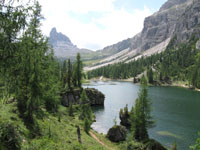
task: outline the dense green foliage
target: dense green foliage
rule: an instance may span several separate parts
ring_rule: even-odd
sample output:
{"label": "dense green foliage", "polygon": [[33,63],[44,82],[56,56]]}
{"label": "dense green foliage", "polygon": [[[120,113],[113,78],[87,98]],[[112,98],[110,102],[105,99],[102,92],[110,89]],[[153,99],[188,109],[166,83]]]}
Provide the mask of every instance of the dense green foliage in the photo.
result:
{"label": "dense green foliage", "polygon": [[150,83],[154,83],[154,81],[161,82],[165,82],[169,83],[172,81],[188,81],[191,85],[195,87],[200,88],[200,66],[199,68],[200,62],[200,53],[198,49],[196,49],[196,44],[197,40],[194,35],[187,43],[181,44],[176,45],[176,38],[172,39],[169,45],[165,51],[159,54],[155,54],[149,57],[142,58],[132,62],[128,63],[121,63],[110,65],[88,72],[88,79],[92,78],[102,76],[109,78],[116,79],[124,79],[137,76],[147,70],[148,79]]}
{"label": "dense green foliage", "polygon": [[[45,104],[45,106],[48,111],[55,112],[57,111],[59,102],[59,77],[58,73],[59,67],[57,63],[53,58],[53,54],[48,44],[48,40],[41,34],[40,26],[41,26],[40,20],[44,18],[41,15],[41,8],[38,2],[34,2],[34,5],[26,8],[20,5],[17,7],[12,7],[9,3],[2,6],[0,11],[1,13],[1,28],[0,37],[1,41],[0,50],[0,55],[1,59],[0,64],[1,65],[0,76],[3,81],[4,91],[2,91],[8,95],[13,94],[17,101],[18,110],[28,126],[36,131],[39,131],[34,118],[41,115],[42,109],[42,105]],[[27,22],[25,21],[30,20]]]}
{"label": "dense green foliage", "polygon": [[[29,140],[37,138],[42,138],[40,142],[51,141],[57,131],[54,130],[49,123],[45,125],[47,130],[47,134],[43,132],[44,128],[41,122],[51,113],[59,117],[53,117],[60,123],[63,121],[59,110],[61,98],[60,96],[63,91],[72,91],[72,88],[78,88],[82,89],[81,85],[82,73],[82,64],[80,54],[77,55],[77,61],[73,66],[70,61],[71,60],[65,61],[61,69],[60,65],[54,57],[53,51],[48,43],[48,39],[41,32],[40,28],[43,17],[41,14],[41,7],[37,1],[31,2],[26,5],[21,5],[18,1],[19,6],[13,7],[13,1],[7,2],[0,6],[0,65],[0,107],[6,105],[9,98],[11,103],[16,102],[17,109],[14,111],[17,116],[13,117],[15,122],[20,116],[25,126],[21,127],[25,130],[18,132],[18,128],[14,125],[7,122],[3,123],[2,114],[5,112],[1,112],[0,125],[0,149],[21,149],[22,142],[21,137],[22,135]],[[88,134],[92,120],[92,112],[89,104],[84,102],[75,111],[71,103],[67,115],[74,117],[77,110],[82,112],[83,119],[87,121],[80,121]],[[34,143],[26,148],[30,149],[41,149],[41,147],[44,143],[40,145],[36,142],[36,147]],[[81,99],[83,101],[87,101],[87,97],[84,90]],[[71,81],[75,81],[73,86]],[[48,143],[53,147],[50,148],[56,147]],[[44,148],[49,149],[49,146]],[[76,146],[78,147],[82,148],[82,146]]]}
{"label": "dense green foliage", "polygon": [[0,126],[0,149],[3,150],[7,149],[8,150],[20,150],[21,148],[21,140],[22,140],[19,134],[19,132],[16,126],[10,123],[4,122],[3,124],[1,121]]}
{"label": "dense green foliage", "polygon": [[125,79],[131,77],[135,77],[139,74],[144,71],[146,66],[149,64],[150,64],[151,60],[148,58],[146,59],[142,58],[137,61],[132,62],[127,64],[126,63],[122,63],[111,65],[106,66],[101,68],[96,69],[89,72],[88,73],[88,78],[90,79],[94,77],[96,77],[103,76],[107,78],[118,79]]}
{"label": "dense green foliage", "polygon": [[89,103],[88,98],[86,94],[85,90],[83,90],[81,96],[80,101],[81,99],[81,113],[79,118],[83,120],[84,120],[84,128],[85,132],[89,134],[90,127],[92,123],[92,112],[91,107]]}
{"label": "dense green foliage", "polygon": [[80,54],[78,53],[77,55],[76,62],[73,66],[72,81],[74,87],[77,87],[81,88],[82,84],[81,82],[82,78],[82,72],[83,68]]}
{"label": "dense green foliage", "polygon": [[68,72],[67,76],[68,74],[67,78],[67,82],[69,90],[71,90],[72,87],[71,87],[72,73],[72,68],[71,63],[69,58],[68,63]]}
{"label": "dense green foliage", "polygon": [[84,121],[84,130],[88,135],[89,133],[89,129],[90,131],[91,122],[87,119],[89,118],[85,118]]}
{"label": "dense green foliage", "polygon": [[73,107],[73,106],[70,102],[69,109],[69,116],[73,117],[74,116]]}
{"label": "dense green foliage", "polygon": [[153,71],[151,67],[150,70],[149,68],[147,72],[148,82],[152,84],[153,84],[154,80],[153,79]]}

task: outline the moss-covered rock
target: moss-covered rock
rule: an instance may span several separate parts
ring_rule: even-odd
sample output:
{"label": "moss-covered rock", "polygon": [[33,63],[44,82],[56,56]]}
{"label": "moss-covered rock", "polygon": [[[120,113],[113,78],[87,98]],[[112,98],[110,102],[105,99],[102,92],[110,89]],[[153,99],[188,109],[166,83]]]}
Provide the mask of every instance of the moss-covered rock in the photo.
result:
{"label": "moss-covered rock", "polygon": [[127,132],[126,128],[122,126],[116,125],[111,128],[109,130],[107,134],[107,138],[113,142],[116,142],[125,141]]}
{"label": "moss-covered rock", "polygon": [[[104,104],[105,97],[103,93],[102,93],[96,89],[92,88],[86,88],[85,91],[90,103],[93,107],[95,105],[99,105],[103,106]],[[80,102],[80,97],[82,90],[83,89],[75,89],[71,91],[67,91],[62,94],[62,105],[67,106],[69,106],[70,102],[72,104],[79,104]]]}

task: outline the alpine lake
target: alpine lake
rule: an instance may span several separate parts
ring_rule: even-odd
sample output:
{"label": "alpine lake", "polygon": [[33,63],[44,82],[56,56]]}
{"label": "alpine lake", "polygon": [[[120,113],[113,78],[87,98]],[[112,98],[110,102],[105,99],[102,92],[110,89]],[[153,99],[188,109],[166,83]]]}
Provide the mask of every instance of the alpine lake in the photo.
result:
{"label": "alpine lake", "polygon": [[[194,145],[197,137],[198,137],[198,131],[200,131],[200,92],[194,91],[188,89],[177,87],[158,87],[150,86],[148,89],[148,95],[151,101],[152,113],[153,118],[156,122],[156,126],[148,130],[150,138],[155,139],[165,146],[169,148],[176,142],[178,150],[190,150],[189,146]],[[97,89],[102,92],[105,96],[105,100],[104,107],[92,107],[96,117],[96,121],[92,125],[93,129],[100,133],[106,134],[109,129],[114,125],[114,119],[116,118],[118,124],[120,124],[119,115],[120,108],[124,108],[127,104],[130,111],[135,102],[137,98],[140,87],[139,85],[128,82],[109,81],[105,82],[98,81],[96,82],[93,81],[88,84],[84,84],[84,88],[93,88]]]}

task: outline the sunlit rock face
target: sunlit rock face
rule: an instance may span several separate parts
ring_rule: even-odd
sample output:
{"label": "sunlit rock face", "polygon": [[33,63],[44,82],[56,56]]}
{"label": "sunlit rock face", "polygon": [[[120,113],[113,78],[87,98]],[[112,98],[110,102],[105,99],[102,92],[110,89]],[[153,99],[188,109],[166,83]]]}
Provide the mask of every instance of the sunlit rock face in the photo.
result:
{"label": "sunlit rock face", "polygon": [[170,40],[176,38],[174,44],[176,45],[180,43],[184,43],[191,39],[195,35],[198,39],[200,36],[200,0],[168,0],[160,9],[160,10],[149,17],[145,18],[143,30],[140,33],[133,37],[113,45],[106,47],[98,52],[100,54],[106,54],[107,56],[98,63],[90,67],[87,67],[87,70],[92,70],[104,66],[111,64],[122,62],[129,62],[137,59],[143,56],[147,56],[164,51],[169,44]]}

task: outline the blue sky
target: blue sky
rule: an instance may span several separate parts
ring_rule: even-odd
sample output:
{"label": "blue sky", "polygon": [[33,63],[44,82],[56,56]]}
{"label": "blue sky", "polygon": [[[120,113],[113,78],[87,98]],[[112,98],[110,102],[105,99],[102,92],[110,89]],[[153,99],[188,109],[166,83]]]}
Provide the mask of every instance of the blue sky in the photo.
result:
{"label": "blue sky", "polygon": [[152,10],[156,11],[157,10],[161,7],[162,3],[163,5],[165,1],[166,3],[166,0],[116,0],[114,3],[115,7],[119,8],[123,7],[129,11],[133,10],[134,9],[143,9],[144,7],[145,6],[151,9]]}
{"label": "blue sky", "polygon": [[81,48],[86,48],[94,50],[100,49],[104,47],[118,42],[127,38],[132,37],[141,31],[143,27],[144,18],[150,15],[159,10],[159,9],[167,0],[57,0],[56,1],[39,0],[42,6],[43,11],[42,12],[45,18],[42,29],[45,34],[49,35],[51,28],[56,27],[58,31],[63,33],[69,37],[74,44]]}

